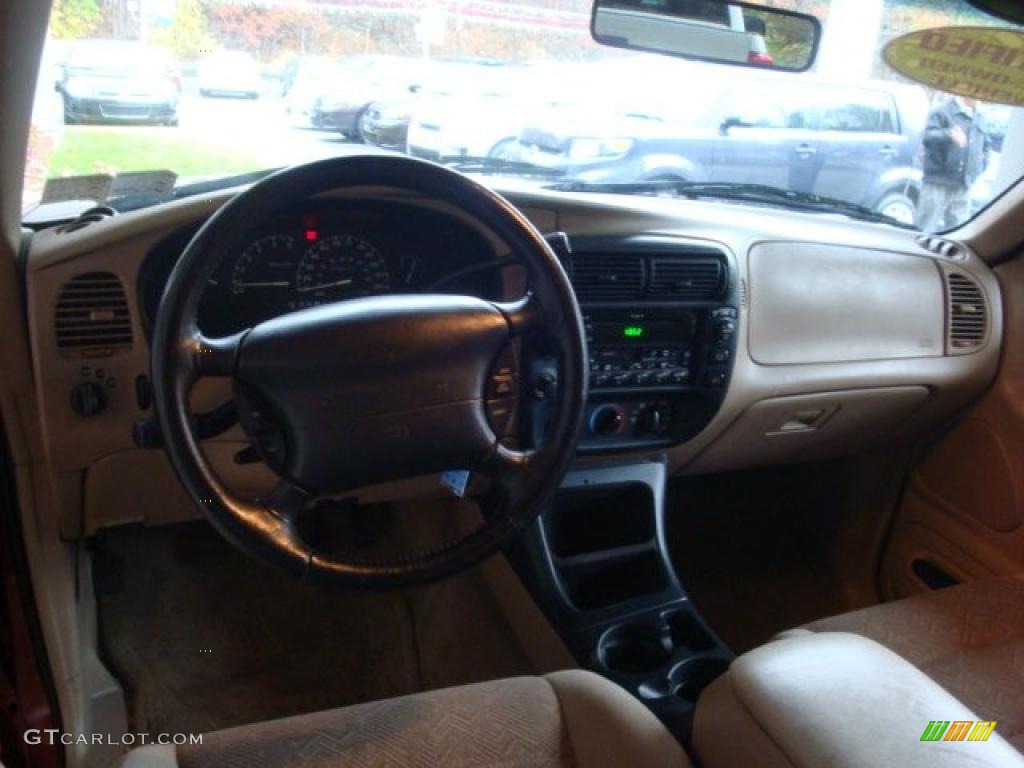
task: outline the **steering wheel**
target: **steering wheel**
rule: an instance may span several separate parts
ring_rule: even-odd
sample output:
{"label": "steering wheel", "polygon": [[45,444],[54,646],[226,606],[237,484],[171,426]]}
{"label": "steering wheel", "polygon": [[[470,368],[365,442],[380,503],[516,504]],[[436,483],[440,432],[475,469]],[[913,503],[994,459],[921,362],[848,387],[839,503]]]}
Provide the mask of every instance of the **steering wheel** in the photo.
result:
{"label": "steering wheel", "polygon": [[[580,312],[568,278],[549,246],[532,225],[504,199],[461,174],[435,164],[399,156],[343,156],[287,169],[261,180],[220,208],[195,235],[170,275],[156,319],[151,352],[153,400],[165,448],[183,486],[219,532],[246,553],[309,580],[365,587],[399,586],[438,579],[474,565],[507,544],[528,526],[560,483],[574,454],[586,398],[585,340]],[[228,337],[207,338],[195,320],[201,293],[220,260],[241,249],[252,226],[301,201],[333,190],[362,187],[391,188],[450,203],[498,236],[526,271],[528,292],[516,302],[493,302],[470,296],[413,294],[359,298],[285,314]],[[296,520],[315,500],[376,483],[451,470],[469,470],[485,477],[484,522],[472,532],[435,550],[384,560],[317,552],[301,538]],[[231,377],[245,433],[279,479],[273,491],[256,501],[239,497],[224,485],[202,450],[189,409],[189,391],[201,377]],[[495,395],[494,383],[513,384],[523,395],[533,386],[523,378],[541,355],[556,360],[557,380],[544,441],[523,451],[506,446],[489,421],[487,410]]]}

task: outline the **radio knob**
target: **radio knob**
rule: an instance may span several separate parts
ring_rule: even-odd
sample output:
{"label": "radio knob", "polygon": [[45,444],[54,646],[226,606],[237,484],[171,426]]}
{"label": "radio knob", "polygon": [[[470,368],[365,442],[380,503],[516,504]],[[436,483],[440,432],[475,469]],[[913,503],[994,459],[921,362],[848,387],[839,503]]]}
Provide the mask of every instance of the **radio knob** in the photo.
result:
{"label": "radio knob", "polygon": [[625,419],[624,413],[618,406],[612,405],[600,405],[591,414],[589,425],[592,433],[598,435],[610,435],[618,433],[622,429]]}

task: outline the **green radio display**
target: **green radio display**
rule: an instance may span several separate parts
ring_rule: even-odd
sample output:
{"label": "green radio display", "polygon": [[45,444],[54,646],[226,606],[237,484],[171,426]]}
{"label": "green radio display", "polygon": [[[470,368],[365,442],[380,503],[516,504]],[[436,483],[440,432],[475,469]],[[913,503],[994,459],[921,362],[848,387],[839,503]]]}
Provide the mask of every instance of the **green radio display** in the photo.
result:
{"label": "green radio display", "polygon": [[622,337],[629,339],[639,339],[645,337],[645,327],[641,325],[628,325],[623,327],[622,332]]}

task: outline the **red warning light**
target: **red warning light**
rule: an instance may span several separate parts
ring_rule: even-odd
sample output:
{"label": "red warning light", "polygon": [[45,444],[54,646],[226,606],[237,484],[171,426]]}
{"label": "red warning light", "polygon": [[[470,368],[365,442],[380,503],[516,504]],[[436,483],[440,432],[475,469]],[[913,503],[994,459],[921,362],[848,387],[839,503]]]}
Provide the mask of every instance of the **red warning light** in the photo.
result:
{"label": "red warning light", "polygon": [[316,242],[319,236],[317,231],[313,229],[306,229],[304,233],[305,240],[308,242]]}

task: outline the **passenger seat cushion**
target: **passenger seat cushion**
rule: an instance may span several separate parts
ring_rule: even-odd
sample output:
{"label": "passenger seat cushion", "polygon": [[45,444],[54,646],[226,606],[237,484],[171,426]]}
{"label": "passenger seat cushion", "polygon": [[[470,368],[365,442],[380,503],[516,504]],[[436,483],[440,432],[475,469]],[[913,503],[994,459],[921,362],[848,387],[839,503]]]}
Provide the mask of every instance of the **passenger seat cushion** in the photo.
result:
{"label": "passenger seat cushion", "polygon": [[740,765],[761,768],[852,768],[873,765],[907,768],[959,768],[963,766],[1024,766],[1024,759],[997,732],[986,742],[920,742],[930,720],[984,720],[909,663],[872,640],[846,633],[809,633],[769,643],[736,659],[728,671],[705,690],[698,703],[694,727],[694,755],[705,768],[735,768]]}
{"label": "passenger seat cushion", "polygon": [[223,766],[329,768],[378,768],[530,766],[557,768],[573,764],[572,748],[561,722],[559,702],[551,686],[544,679],[527,677],[455,688],[385,700],[220,731],[205,735],[203,745],[178,748],[178,757],[181,768],[219,768]]}
{"label": "passenger seat cushion", "polygon": [[619,768],[630,765],[686,768],[690,765],[681,747],[654,715],[621,688],[592,673],[569,669],[543,677],[514,678],[424,693],[204,734],[203,745],[179,747],[176,754],[167,748],[148,747],[130,753],[122,764],[123,768],[290,768]]}
{"label": "passenger seat cushion", "polygon": [[804,629],[814,632],[850,632],[875,640],[906,659],[955,696],[983,719],[999,721],[997,731],[1019,750],[1024,751],[1024,578],[1005,578],[972,582],[829,618],[809,624]]}

